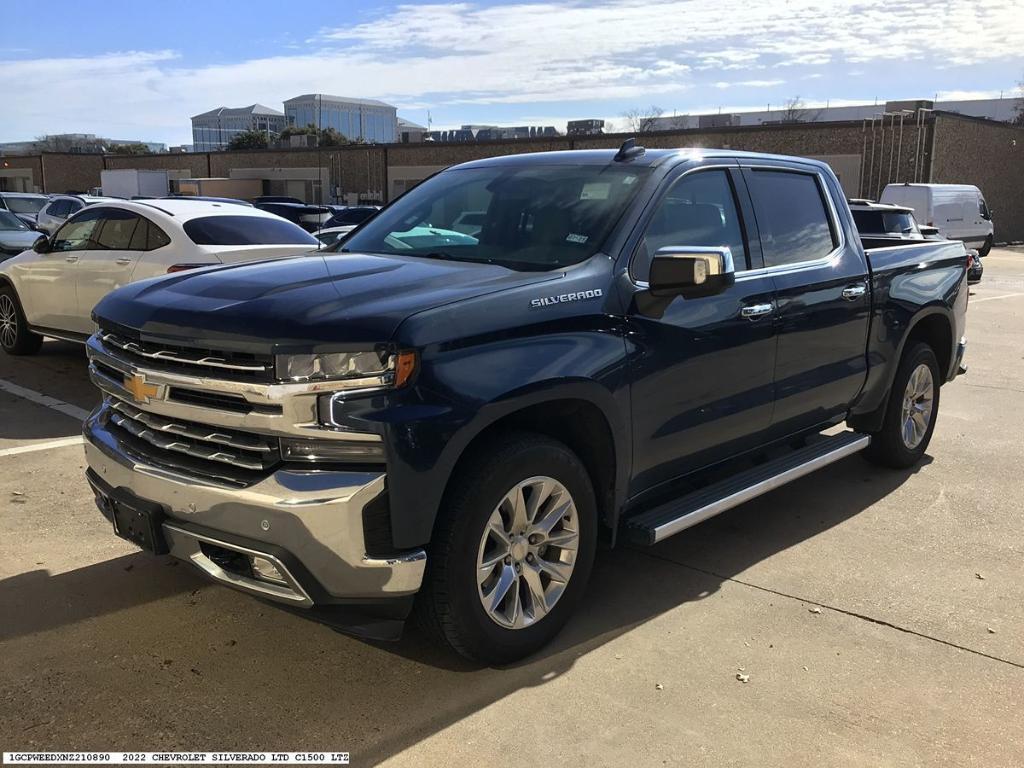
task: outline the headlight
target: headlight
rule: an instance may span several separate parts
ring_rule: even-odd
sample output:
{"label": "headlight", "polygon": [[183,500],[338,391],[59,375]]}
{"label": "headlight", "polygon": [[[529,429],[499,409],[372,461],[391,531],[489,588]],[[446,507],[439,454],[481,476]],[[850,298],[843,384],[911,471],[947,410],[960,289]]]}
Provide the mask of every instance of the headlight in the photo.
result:
{"label": "headlight", "polygon": [[299,381],[377,377],[382,376],[393,370],[394,356],[383,352],[372,351],[344,352],[322,354],[296,355],[276,355],[276,365],[277,377],[282,380]]}

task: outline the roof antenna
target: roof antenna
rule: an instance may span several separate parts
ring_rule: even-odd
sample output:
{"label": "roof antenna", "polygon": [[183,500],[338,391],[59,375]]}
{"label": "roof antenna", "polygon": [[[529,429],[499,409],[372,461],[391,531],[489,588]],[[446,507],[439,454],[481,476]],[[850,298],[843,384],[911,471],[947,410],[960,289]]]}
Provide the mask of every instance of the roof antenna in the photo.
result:
{"label": "roof antenna", "polygon": [[612,160],[619,162],[627,161],[644,155],[646,151],[644,147],[636,144],[636,139],[631,137],[625,140]]}

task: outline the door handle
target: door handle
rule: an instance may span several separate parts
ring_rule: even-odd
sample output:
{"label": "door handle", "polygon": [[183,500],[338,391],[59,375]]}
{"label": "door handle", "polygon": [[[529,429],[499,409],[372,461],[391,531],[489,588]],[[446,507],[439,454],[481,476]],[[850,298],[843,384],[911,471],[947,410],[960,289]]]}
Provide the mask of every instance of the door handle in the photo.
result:
{"label": "door handle", "polygon": [[132,263],[133,259],[129,257],[121,257],[116,259],[116,263],[120,265],[127,265]]}
{"label": "door handle", "polygon": [[66,255],[65,257],[65,261],[69,263],[75,263],[79,260],[79,256],[75,255]]}
{"label": "door handle", "polygon": [[770,303],[758,304],[745,306],[741,310],[741,317],[754,320],[772,313],[774,306]]}
{"label": "door handle", "polygon": [[866,292],[866,287],[863,285],[858,285],[854,286],[851,286],[844,288],[841,295],[844,300],[853,301],[864,296]]}

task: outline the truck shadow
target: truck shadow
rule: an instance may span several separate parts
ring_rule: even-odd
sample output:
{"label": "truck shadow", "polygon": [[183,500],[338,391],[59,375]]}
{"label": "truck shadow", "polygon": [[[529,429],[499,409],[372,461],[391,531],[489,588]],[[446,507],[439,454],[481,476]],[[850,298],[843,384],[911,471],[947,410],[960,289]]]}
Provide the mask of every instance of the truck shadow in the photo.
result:
{"label": "truck shadow", "polygon": [[[501,669],[483,668],[432,647],[415,627],[399,643],[381,644],[357,640],[205,582],[185,566],[169,567],[165,559],[136,554],[50,577],[38,571],[0,581],[0,653],[13,662],[0,676],[0,688],[17,691],[8,703],[29,712],[30,684],[10,685],[10,679],[40,665],[62,673],[65,703],[55,725],[34,727],[34,743],[42,747],[106,749],[142,748],[130,733],[120,733],[116,716],[91,705],[96,684],[120,692],[122,703],[155,728],[186,706],[196,715],[177,724],[173,742],[160,748],[303,750],[330,747],[352,751],[354,764],[375,764],[518,691],[544,685],[571,671],[579,658],[666,612],[715,595],[724,583],[757,563],[843,523],[879,501],[909,479],[914,472],[884,472],[853,457],[727,513],[653,549],[620,548],[600,553],[583,607],[549,649],[517,665]],[[99,678],[89,653],[106,659],[113,650],[132,662],[105,666]],[[261,701],[259,718],[238,700]]]}

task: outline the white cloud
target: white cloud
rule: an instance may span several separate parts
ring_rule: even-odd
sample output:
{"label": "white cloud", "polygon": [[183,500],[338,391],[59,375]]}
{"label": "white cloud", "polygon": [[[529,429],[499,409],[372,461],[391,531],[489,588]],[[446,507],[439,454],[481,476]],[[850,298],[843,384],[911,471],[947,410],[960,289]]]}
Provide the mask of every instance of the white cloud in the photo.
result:
{"label": "white cloud", "polygon": [[[278,55],[225,64],[190,66],[188,58],[169,51],[127,51],[90,58],[69,57],[0,62],[0,99],[6,115],[0,129],[10,139],[66,130],[188,141],[188,117],[219,105],[237,106],[258,102],[279,108],[283,98],[315,91],[386,99],[404,108],[480,111],[480,105],[533,105],[526,111],[574,114],[572,103],[595,104],[632,101],[690,108],[702,90],[733,88],[772,89],[825,67],[885,75],[889,67],[916,65],[927,78],[942,64],[962,69],[998,60],[1007,64],[1008,78],[1014,78],[1024,60],[1024,19],[1019,0],[790,0],[786,3],[744,0],[565,0],[546,4],[522,2],[485,7],[471,2],[402,5],[360,24],[318,30],[300,54],[286,44]],[[845,96],[838,81],[821,95]],[[787,79],[767,77],[766,69]]]}

